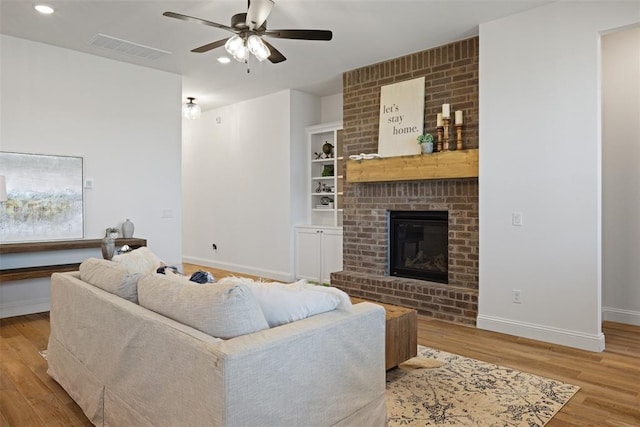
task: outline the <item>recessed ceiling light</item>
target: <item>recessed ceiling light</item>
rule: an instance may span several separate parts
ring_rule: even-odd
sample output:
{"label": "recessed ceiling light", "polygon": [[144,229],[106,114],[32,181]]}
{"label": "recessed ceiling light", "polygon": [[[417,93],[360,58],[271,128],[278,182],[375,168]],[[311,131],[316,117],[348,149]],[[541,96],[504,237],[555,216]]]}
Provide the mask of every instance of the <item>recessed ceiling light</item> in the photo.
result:
{"label": "recessed ceiling light", "polygon": [[52,14],[54,11],[55,10],[51,7],[46,5],[40,4],[35,6],[35,9],[39,12],[43,14]]}
{"label": "recessed ceiling light", "polygon": [[223,63],[221,64],[226,64],[230,62],[230,58],[226,57],[222,56],[224,57],[221,57],[217,58],[218,62]]}

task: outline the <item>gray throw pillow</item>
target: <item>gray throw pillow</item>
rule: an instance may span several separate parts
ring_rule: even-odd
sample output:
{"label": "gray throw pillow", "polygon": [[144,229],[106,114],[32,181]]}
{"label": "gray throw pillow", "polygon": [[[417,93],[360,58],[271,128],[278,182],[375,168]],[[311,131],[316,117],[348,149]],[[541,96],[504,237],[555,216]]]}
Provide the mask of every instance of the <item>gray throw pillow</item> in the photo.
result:
{"label": "gray throw pillow", "polygon": [[132,274],[123,266],[111,261],[95,258],[89,258],[82,262],[80,266],[80,279],[85,282],[137,304],[138,302],[137,281],[141,274]]}
{"label": "gray throw pillow", "polygon": [[182,280],[178,281],[160,274],[143,276],[138,283],[138,296],[141,306],[208,334],[214,337],[226,339],[255,332],[269,328],[268,324],[257,300],[245,285],[232,284],[228,285],[208,284],[198,284]]}

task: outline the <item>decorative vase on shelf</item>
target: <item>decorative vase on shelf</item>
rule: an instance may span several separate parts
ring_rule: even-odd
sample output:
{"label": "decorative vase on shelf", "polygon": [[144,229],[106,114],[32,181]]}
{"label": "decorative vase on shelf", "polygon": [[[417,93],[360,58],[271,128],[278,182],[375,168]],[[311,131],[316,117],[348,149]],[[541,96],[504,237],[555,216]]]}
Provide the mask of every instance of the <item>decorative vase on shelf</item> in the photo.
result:
{"label": "decorative vase on shelf", "polygon": [[101,250],[103,258],[107,260],[111,260],[115,252],[115,239],[111,237],[110,229],[107,229],[105,236],[102,240],[101,246]]}
{"label": "decorative vase on shelf", "polygon": [[323,146],[322,145],[322,150],[325,155],[325,158],[331,158],[333,157],[332,152],[333,154],[333,145],[331,144],[327,141],[326,140]]}
{"label": "decorative vase on shelf", "polygon": [[133,237],[134,229],[134,225],[129,219],[125,219],[127,220],[122,224],[122,230],[124,239],[125,238],[131,238]]}
{"label": "decorative vase on shelf", "polygon": [[421,144],[421,147],[422,153],[427,154],[431,154],[433,151],[433,142],[425,142]]}

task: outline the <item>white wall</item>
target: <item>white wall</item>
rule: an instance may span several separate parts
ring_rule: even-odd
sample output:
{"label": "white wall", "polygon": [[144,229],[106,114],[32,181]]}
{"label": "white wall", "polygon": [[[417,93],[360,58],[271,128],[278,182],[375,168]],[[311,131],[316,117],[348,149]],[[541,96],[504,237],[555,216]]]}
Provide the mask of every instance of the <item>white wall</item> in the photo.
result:
{"label": "white wall", "polygon": [[640,248],[640,172],[640,27],[605,35],[602,40],[603,177],[603,319],[632,324],[640,325]]}
{"label": "white wall", "polygon": [[[640,2],[557,2],[530,11],[480,25],[480,274],[478,327],[531,338],[597,351],[604,347],[604,338],[601,332],[601,279],[600,192],[601,178],[599,32],[640,21]],[[511,225],[512,212],[523,212],[523,225],[517,228]],[[512,303],[512,289],[521,290],[523,303]]]}
{"label": "white wall", "polygon": [[[184,122],[183,153],[183,170],[184,220],[183,233],[184,261],[282,280],[293,279],[293,253],[292,226],[304,213],[300,194],[304,189],[298,168],[304,164],[306,137],[304,127],[316,121],[319,116],[319,99],[305,94],[288,90],[254,99],[203,113],[201,120]],[[218,251],[211,249],[214,242]]]}
{"label": "white wall", "polygon": [[[127,218],[131,219],[136,227],[134,236],[146,238],[151,249],[170,264],[181,263],[181,167],[180,156],[181,134],[180,104],[181,100],[181,77],[177,75],[3,35],[0,39],[1,47],[0,147],[4,151],[80,156],[84,158],[84,175],[94,180],[94,188],[85,190],[85,238],[102,238],[106,227],[117,226]],[[32,298],[14,289],[31,287],[25,280],[18,284],[2,283],[1,306],[22,307],[31,299],[48,300],[48,282],[38,287],[37,297]],[[28,264],[32,261],[20,257],[11,259],[12,263]],[[161,218],[163,209],[172,210],[173,218]],[[5,257],[2,268],[9,268]],[[46,259],[36,261],[48,263]]]}
{"label": "white wall", "polygon": [[[323,99],[300,91],[291,91],[291,109],[292,113],[291,122],[291,164],[290,168],[291,202],[291,225],[308,224],[311,216],[311,202],[309,198],[309,185],[310,169],[308,141],[308,136],[306,130],[307,126],[318,123]],[[294,247],[294,236],[292,232],[292,240],[291,247]]]}
{"label": "white wall", "polygon": [[323,123],[341,122],[343,119],[343,93],[338,94],[329,96],[325,96],[321,98],[321,113],[320,122]]}

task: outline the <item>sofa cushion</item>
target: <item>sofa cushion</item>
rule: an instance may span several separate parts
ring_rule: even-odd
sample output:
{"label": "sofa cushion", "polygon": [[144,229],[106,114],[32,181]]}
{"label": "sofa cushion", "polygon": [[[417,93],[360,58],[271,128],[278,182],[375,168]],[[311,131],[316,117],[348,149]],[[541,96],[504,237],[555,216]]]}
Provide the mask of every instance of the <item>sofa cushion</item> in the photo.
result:
{"label": "sofa cushion", "polygon": [[237,284],[220,285],[216,284],[198,284],[165,276],[160,274],[153,274],[142,277],[138,284],[138,296],[141,306],[201,331],[215,337],[226,339],[263,330],[269,327],[257,300],[245,285]]}
{"label": "sofa cushion", "polygon": [[157,268],[163,265],[162,260],[158,257],[147,247],[141,247],[128,253],[117,255],[112,258],[113,261],[123,266],[131,273],[150,274],[156,272]]}
{"label": "sofa cushion", "polygon": [[140,274],[135,273],[131,274],[126,267],[114,262],[102,259],[92,258],[88,258],[80,264],[80,279],[85,282],[135,303],[138,304],[137,289],[137,284]]}
{"label": "sofa cushion", "polygon": [[299,320],[318,314],[333,310],[342,304],[348,311],[351,307],[351,303],[346,293],[336,288],[321,290],[322,286],[317,286],[310,284],[303,280],[288,284],[256,281],[246,278],[229,277],[221,279],[218,284],[242,284],[248,286],[257,299],[270,327],[277,326]]}

